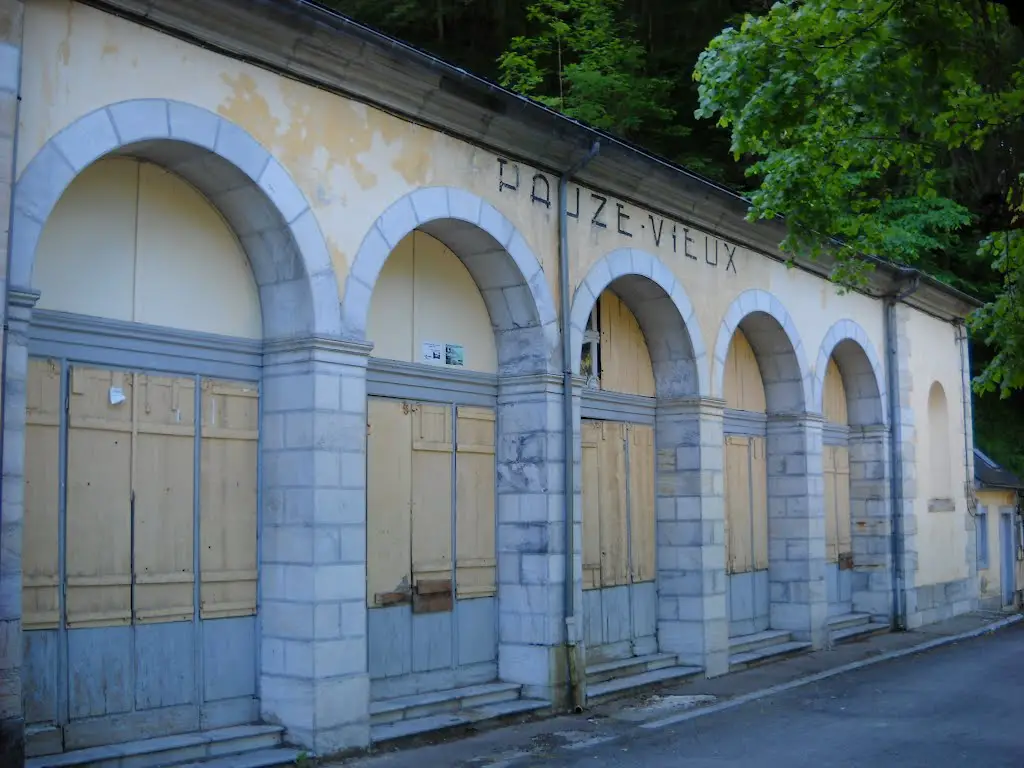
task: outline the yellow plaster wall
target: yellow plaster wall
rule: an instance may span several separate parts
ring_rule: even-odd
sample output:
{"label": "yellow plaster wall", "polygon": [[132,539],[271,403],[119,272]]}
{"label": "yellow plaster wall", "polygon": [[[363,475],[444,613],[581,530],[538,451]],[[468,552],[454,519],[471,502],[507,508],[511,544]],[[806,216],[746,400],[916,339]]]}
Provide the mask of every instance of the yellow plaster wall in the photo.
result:
{"label": "yellow plaster wall", "polygon": [[[426,363],[446,366],[444,345],[458,345],[464,351],[461,369],[490,373],[497,372],[497,355],[494,335],[485,304],[468,270],[444,244],[426,233],[415,231],[399,243],[386,261],[371,297],[367,337],[375,345],[371,354],[375,357],[417,363]],[[433,363],[423,357],[424,342],[439,345],[442,358]]]}
{"label": "yellow plaster wall", "polygon": [[[549,174],[534,183],[535,169],[509,162],[502,167],[495,155],[368,107],[210,52],[69,0],[31,0],[26,9],[21,122],[17,168],[19,174],[44,143],[68,124],[96,109],[122,100],[159,97],[189,102],[225,116],[247,130],[284,164],[309,200],[328,241],[341,292],[351,262],[366,232],[390,203],[420,186],[439,185],[462,187],[489,201],[513,222],[542,264],[557,305],[557,203],[547,206],[531,198],[531,191],[556,196],[557,179]],[[830,283],[614,198],[603,201],[589,190],[569,187],[569,221],[571,283],[574,287],[601,257],[622,246],[645,249],[663,260],[674,271],[693,303],[708,354],[712,353],[725,311],[741,292],[754,287],[771,292],[785,305],[800,331],[808,365],[814,366],[823,337],[835,321],[850,318],[861,324],[879,351],[882,347],[882,306],[861,295],[838,296]]]}
{"label": "yellow plaster wall", "polygon": [[[915,579],[918,586],[959,580],[967,577],[966,535],[974,535],[973,525],[968,533],[965,488],[966,475],[964,446],[965,442],[962,401],[963,397],[959,350],[954,326],[904,307],[899,310],[909,345],[910,360],[907,368],[910,385],[910,406],[913,410],[917,495],[914,507],[917,524],[918,571]],[[950,479],[946,482],[931,476],[929,408],[929,393],[934,382],[940,382],[947,398]],[[955,511],[929,511],[929,498],[936,489],[949,491],[955,504]]]}
{"label": "yellow plaster wall", "polygon": [[157,166],[127,158],[106,158],[89,167],[73,181],[50,217],[40,239],[32,286],[41,292],[37,308],[252,339],[263,338],[258,290],[242,248],[225,221],[203,196],[178,177]]}

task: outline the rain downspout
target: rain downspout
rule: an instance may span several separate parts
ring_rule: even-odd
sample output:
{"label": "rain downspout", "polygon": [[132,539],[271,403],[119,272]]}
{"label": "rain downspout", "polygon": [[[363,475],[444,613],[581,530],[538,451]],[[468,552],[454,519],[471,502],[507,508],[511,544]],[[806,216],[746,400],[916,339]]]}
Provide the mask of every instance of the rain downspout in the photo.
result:
{"label": "rain downspout", "polygon": [[905,577],[903,565],[902,501],[903,469],[899,447],[902,435],[900,404],[899,366],[896,323],[896,309],[898,304],[916,291],[920,282],[919,275],[914,275],[911,285],[902,291],[898,291],[885,299],[885,337],[889,419],[891,433],[889,442],[891,467],[890,478],[891,524],[891,551],[893,562],[892,595],[893,629],[898,630],[906,629],[906,605],[903,592],[905,588]]}
{"label": "rain downspout", "polygon": [[973,428],[969,417],[970,409],[970,383],[971,379],[967,349],[968,341],[968,335],[965,323],[961,319],[954,323],[957,333],[956,337],[960,354],[961,381],[962,395],[961,401],[964,433],[965,484],[964,488],[968,512],[972,517],[976,516],[976,510],[973,505],[972,500],[974,496],[974,480],[971,470],[970,444],[974,441],[968,439],[974,437],[968,432]]}
{"label": "rain downspout", "polygon": [[6,433],[7,399],[7,377],[10,322],[10,287],[12,268],[14,204],[15,200],[14,188],[17,177],[17,154],[19,137],[20,121],[22,66],[22,54],[19,49],[15,86],[15,106],[11,148],[12,156],[12,176],[10,180],[10,195],[8,217],[7,252],[5,273],[3,331],[2,349],[0,349],[0,531],[2,531],[3,507],[3,486],[2,479],[6,468],[4,463],[5,453],[4,449]]}
{"label": "rain downspout", "polygon": [[570,317],[569,255],[567,225],[567,191],[570,180],[600,152],[600,141],[595,141],[587,155],[567,170],[559,179],[559,287],[561,326],[563,382],[564,495],[565,501],[565,615],[568,682],[572,699],[573,708],[577,713],[582,712],[585,704],[584,663],[578,641],[579,628],[576,618],[574,570],[574,459],[575,447],[572,408],[572,347]]}

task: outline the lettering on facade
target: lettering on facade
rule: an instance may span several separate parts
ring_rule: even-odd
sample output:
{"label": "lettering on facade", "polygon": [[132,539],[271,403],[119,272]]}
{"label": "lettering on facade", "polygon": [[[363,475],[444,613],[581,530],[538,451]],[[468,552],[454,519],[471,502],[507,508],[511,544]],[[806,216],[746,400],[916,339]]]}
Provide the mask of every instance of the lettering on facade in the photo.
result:
{"label": "lettering on facade", "polygon": [[[599,230],[608,229],[610,219],[614,216],[615,231],[621,236],[631,238],[638,236],[643,240],[649,240],[657,251],[669,250],[674,254],[682,254],[686,259],[728,272],[737,273],[736,256],[737,246],[719,238],[693,230],[682,224],[651,213],[637,212],[633,206],[623,202],[611,200],[606,196],[590,192],[588,203],[582,204],[581,188],[577,186],[567,195],[566,217],[579,219],[582,213],[589,215],[590,225]],[[504,158],[498,158],[498,192],[519,193],[521,173],[519,164]],[[552,183],[546,174],[538,172],[532,176],[530,191],[531,202],[550,209],[552,205]],[[614,203],[614,214],[610,210],[609,202]],[[634,221],[639,218],[639,233]],[[581,204],[588,210],[582,212]]]}

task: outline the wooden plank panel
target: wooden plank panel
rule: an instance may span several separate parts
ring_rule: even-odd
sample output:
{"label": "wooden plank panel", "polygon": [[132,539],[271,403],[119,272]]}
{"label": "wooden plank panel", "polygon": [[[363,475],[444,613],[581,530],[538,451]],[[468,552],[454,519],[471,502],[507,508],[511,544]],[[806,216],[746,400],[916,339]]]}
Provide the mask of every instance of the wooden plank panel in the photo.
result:
{"label": "wooden plank panel", "polygon": [[67,622],[69,627],[93,627],[128,624],[131,619],[131,481],[133,410],[133,375],[128,373],[75,366],[72,370],[67,445]]}
{"label": "wooden plank panel", "polygon": [[200,615],[204,618],[253,615],[256,609],[257,560],[257,506],[258,390],[254,384],[204,379],[201,383],[202,395],[200,483]]}
{"label": "wooden plank panel", "polygon": [[750,471],[751,485],[751,517],[753,549],[752,553],[754,570],[759,571],[767,570],[769,566],[768,552],[769,530],[767,487],[767,450],[766,439],[762,437],[751,437],[750,444],[751,467]]}
{"label": "wooden plank panel", "polygon": [[614,422],[600,422],[601,436],[598,444],[600,497],[599,504],[601,551],[601,585],[606,587],[629,584],[627,512],[626,461],[626,433],[625,424]]}
{"label": "wooden plank panel", "polygon": [[419,403],[412,407],[413,440],[412,463],[412,573],[414,590],[421,582],[451,580],[452,486],[452,437],[451,410],[449,406]]}
{"label": "wooden plank panel", "polygon": [[583,590],[594,589],[601,587],[601,541],[599,444],[601,433],[600,421],[581,420],[581,480],[583,556]]}
{"label": "wooden plank panel", "polygon": [[728,408],[761,413],[766,413],[766,401],[761,373],[753,350],[743,332],[737,328],[730,343],[725,366],[724,397]]}
{"label": "wooden plank panel", "polygon": [[23,589],[22,625],[25,630],[57,628],[59,624],[59,509],[60,491],[59,458],[61,403],[61,365],[55,360],[29,359],[26,386],[26,407],[24,509],[22,553]]}
{"label": "wooden plank panel", "polygon": [[412,420],[409,404],[401,401],[376,398],[368,398],[367,477],[367,599],[369,607],[382,606],[395,601],[411,600],[412,529],[411,524],[412,476]]}
{"label": "wooden plank panel", "polygon": [[655,479],[654,427],[642,425],[629,425],[629,455],[630,491],[629,511],[632,576],[633,583],[654,581],[656,577],[655,564]]}
{"label": "wooden plank panel", "polygon": [[194,473],[195,381],[191,378],[175,378],[138,374],[135,383],[136,409],[135,468],[135,621],[139,623],[177,621],[189,621],[193,618],[194,552]]}
{"label": "wooden plank panel", "polygon": [[827,366],[826,374],[824,380],[823,405],[823,416],[826,421],[835,424],[848,425],[848,406],[844,384],[840,370],[834,358],[830,357]]}
{"label": "wooden plank panel", "polygon": [[729,575],[749,572],[753,567],[752,554],[750,462],[750,445],[748,437],[727,436],[725,447],[725,476],[726,568]]}
{"label": "wooden plank panel", "polygon": [[836,446],[835,451],[836,517],[837,527],[837,551],[840,558],[847,554],[852,556],[852,523],[851,516],[849,452],[847,446]]}
{"label": "wooden plank panel", "polygon": [[655,396],[655,385],[652,365],[645,338],[634,315],[615,293],[606,289],[602,294],[598,303],[600,314],[599,323],[600,331],[601,361],[600,384],[604,390],[651,397]]}
{"label": "wooden plank panel", "polygon": [[456,495],[456,596],[461,598],[494,596],[496,590],[495,504],[496,494],[495,445],[495,411],[489,408],[459,407],[457,412]]}
{"label": "wooden plank panel", "polygon": [[826,562],[835,563],[838,558],[838,531],[837,488],[835,466],[835,446],[826,445],[822,448],[824,492],[824,502],[826,545]]}

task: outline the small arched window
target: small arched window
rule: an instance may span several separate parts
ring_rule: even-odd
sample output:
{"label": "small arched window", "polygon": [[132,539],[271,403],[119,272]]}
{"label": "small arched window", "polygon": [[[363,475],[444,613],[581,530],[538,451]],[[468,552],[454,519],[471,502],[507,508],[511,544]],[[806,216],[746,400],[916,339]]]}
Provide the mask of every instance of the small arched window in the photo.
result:
{"label": "small arched window", "polygon": [[952,477],[951,447],[948,403],[943,387],[939,382],[934,382],[929,390],[928,401],[928,467],[929,475],[925,486],[930,489],[929,495],[931,499],[951,499]]}

